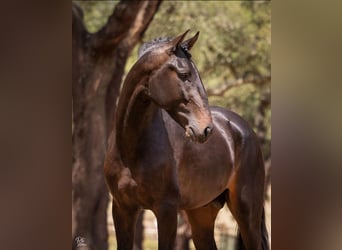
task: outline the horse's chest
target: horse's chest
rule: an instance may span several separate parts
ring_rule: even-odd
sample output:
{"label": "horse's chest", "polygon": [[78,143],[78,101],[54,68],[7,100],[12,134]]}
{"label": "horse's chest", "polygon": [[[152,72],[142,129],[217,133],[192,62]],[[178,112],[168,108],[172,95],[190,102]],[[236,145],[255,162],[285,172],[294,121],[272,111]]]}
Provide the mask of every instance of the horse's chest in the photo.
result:
{"label": "horse's chest", "polygon": [[190,208],[205,204],[209,202],[225,190],[232,170],[232,160],[227,152],[227,145],[223,140],[217,139],[215,145],[211,145],[209,140],[208,144],[193,144],[185,147],[178,168],[178,179],[182,200],[182,206]]}
{"label": "horse's chest", "polygon": [[138,180],[138,185],[142,188],[141,192],[150,192],[153,196],[156,192],[159,196],[158,190],[162,190],[171,185],[176,186],[176,167],[171,146],[167,140],[167,138],[163,132],[157,131],[157,133],[151,132],[145,136],[141,137],[140,141],[136,150],[134,160],[130,166],[134,179]]}

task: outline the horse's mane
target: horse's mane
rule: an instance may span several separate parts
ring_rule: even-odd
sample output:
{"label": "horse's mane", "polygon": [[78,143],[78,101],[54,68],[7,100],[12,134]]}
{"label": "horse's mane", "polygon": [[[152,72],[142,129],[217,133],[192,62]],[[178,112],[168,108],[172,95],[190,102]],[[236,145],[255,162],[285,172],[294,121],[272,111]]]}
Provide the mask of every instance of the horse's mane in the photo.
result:
{"label": "horse's mane", "polygon": [[138,54],[138,58],[139,58],[145,54],[145,53],[154,49],[158,47],[162,44],[163,44],[172,40],[172,38],[168,37],[158,37],[149,42],[144,43],[139,49]]}

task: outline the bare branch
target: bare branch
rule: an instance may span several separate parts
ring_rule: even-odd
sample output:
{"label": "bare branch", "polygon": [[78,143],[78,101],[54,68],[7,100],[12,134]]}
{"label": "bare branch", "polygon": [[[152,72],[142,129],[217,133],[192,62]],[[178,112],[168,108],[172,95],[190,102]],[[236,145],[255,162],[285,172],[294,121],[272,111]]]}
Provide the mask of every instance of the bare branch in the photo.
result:
{"label": "bare branch", "polygon": [[258,76],[252,76],[254,77],[249,76],[245,78],[239,78],[235,80],[232,80],[228,81],[220,86],[220,87],[213,89],[207,89],[207,95],[210,96],[222,96],[229,90],[235,87],[237,87],[246,84],[250,84],[250,83],[261,86],[262,85],[269,83],[271,81],[271,77],[269,76],[264,77]]}
{"label": "bare branch", "polygon": [[207,89],[207,95],[210,96],[222,96],[230,89],[241,85],[245,83],[242,78],[240,78],[234,81],[227,82],[219,87],[214,89]]}
{"label": "bare branch", "polygon": [[107,24],[100,30],[96,34],[93,39],[92,48],[97,49],[112,51],[130,32],[134,32],[133,28],[137,20],[146,28],[152,19],[150,15],[151,13],[155,13],[161,2],[161,0],[157,1],[120,1],[116,6],[113,13],[109,18]]}

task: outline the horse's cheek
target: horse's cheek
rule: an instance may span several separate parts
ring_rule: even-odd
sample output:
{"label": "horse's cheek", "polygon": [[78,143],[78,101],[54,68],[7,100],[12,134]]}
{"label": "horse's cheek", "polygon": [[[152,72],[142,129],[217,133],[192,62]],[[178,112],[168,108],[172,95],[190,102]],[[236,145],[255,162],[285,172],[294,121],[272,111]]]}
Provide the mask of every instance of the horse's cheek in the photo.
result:
{"label": "horse's cheek", "polygon": [[150,85],[150,94],[153,100],[161,106],[165,106],[169,102],[167,92],[168,91],[164,89],[164,86],[163,81],[153,81]]}
{"label": "horse's cheek", "polygon": [[172,85],[168,80],[169,79],[158,79],[158,81],[153,81],[150,86],[150,91],[151,95],[155,102],[156,102],[161,106],[165,107],[171,105],[177,100],[181,97],[181,90],[178,88]]}

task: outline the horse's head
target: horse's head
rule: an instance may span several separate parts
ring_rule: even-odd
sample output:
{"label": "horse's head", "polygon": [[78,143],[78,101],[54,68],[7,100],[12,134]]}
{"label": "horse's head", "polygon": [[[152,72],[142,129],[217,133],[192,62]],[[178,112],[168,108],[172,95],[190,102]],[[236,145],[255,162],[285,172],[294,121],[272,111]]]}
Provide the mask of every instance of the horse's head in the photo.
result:
{"label": "horse's head", "polygon": [[184,39],[188,31],[158,47],[153,53],[154,57],[154,63],[159,62],[160,66],[153,70],[148,83],[148,92],[151,99],[160,107],[166,110],[173,119],[185,129],[185,134],[193,140],[201,143],[205,142],[211,133],[213,128],[212,120],[206,93],[198,71],[191,59],[190,50],[197,40],[199,31],[191,38],[185,41]]}

